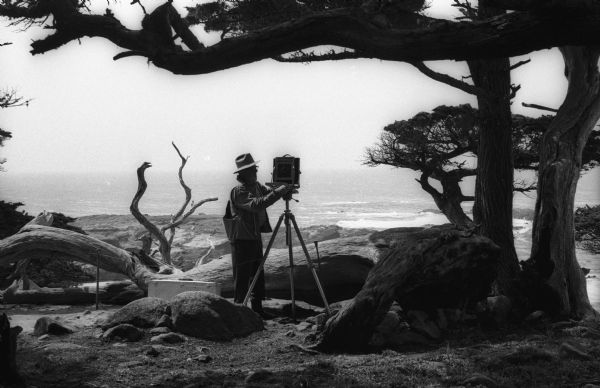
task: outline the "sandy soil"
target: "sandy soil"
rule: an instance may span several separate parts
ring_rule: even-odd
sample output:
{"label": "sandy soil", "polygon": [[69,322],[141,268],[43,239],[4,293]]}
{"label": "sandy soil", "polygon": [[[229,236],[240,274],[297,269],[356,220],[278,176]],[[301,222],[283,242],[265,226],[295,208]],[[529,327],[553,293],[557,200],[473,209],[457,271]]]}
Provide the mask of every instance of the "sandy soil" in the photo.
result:
{"label": "sandy soil", "polygon": [[[360,387],[383,386],[396,387],[457,386],[536,387],[581,387],[593,383],[600,384],[600,331],[567,323],[557,326],[540,323],[526,327],[485,331],[475,326],[455,328],[449,331],[445,340],[437,344],[399,349],[373,349],[371,353],[330,355],[307,352],[305,347],[314,335],[313,330],[301,322],[295,324],[284,318],[266,322],[266,330],[228,342],[213,342],[187,337],[185,344],[151,345],[149,332],[140,342],[105,342],[99,338],[101,331],[97,323],[117,307],[102,306],[102,310],[95,311],[93,306],[72,307],[68,306],[5,306],[13,324],[19,324],[25,329],[18,339],[18,366],[28,387],[245,387]],[[77,328],[76,334],[40,339],[32,335],[34,320],[44,315],[56,318]],[[580,355],[565,350],[566,343],[581,349]],[[148,354],[153,345],[155,352]]]}

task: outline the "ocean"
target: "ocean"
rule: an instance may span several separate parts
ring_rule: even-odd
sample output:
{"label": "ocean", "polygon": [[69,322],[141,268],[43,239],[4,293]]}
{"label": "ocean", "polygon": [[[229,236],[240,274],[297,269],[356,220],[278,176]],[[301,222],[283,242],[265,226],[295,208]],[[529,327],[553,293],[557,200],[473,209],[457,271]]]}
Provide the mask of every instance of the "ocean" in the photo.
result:
{"label": "ocean", "polygon": [[[383,228],[445,223],[446,219],[439,212],[430,196],[423,191],[415,180],[419,175],[411,170],[382,167],[374,168],[363,167],[355,170],[313,171],[302,171],[299,193],[294,196],[299,202],[292,201],[290,205],[300,225],[334,224],[349,228]],[[37,214],[43,210],[60,212],[73,217],[97,214],[129,214],[129,206],[137,188],[136,172],[124,173],[71,173],[13,174],[9,172],[0,173],[0,199],[23,202],[23,209],[32,214]],[[176,172],[161,172],[150,169],[146,173],[148,188],[140,203],[140,211],[154,215],[172,214],[179,208],[185,196],[179,184]],[[223,214],[231,187],[237,184],[235,177],[231,172],[184,172],[184,179],[192,189],[193,199],[197,201],[209,197],[219,197],[218,201],[204,204],[196,211],[208,214]],[[600,204],[600,168],[582,175],[576,195],[576,206]],[[523,218],[534,209],[535,196],[533,192],[526,194],[515,193],[514,204],[516,218]],[[281,214],[285,204],[281,201],[269,209],[271,215]],[[463,182],[464,193],[472,192],[473,179]],[[259,171],[259,179],[263,182],[270,180],[268,173]],[[464,207],[468,213],[473,203],[465,203]],[[518,179],[532,179],[530,175]]]}
{"label": "ocean", "polygon": [[[335,224],[347,228],[384,228],[431,225],[446,223],[446,218],[439,212],[430,196],[423,191],[415,180],[419,175],[411,170],[382,167],[372,168],[362,167],[354,170],[302,171],[299,192],[290,206],[300,226]],[[9,171],[0,173],[0,199],[26,204],[21,208],[33,215],[45,210],[61,212],[72,217],[97,214],[129,214],[129,206],[137,188],[136,172],[124,173],[69,173],[13,174]],[[162,172],[149,169],[146,173],[148,188],[140,203],[140,211],[152,215],[172,214],[178,210],[184,200],[184,193],[179,184],[176,171]],[[197,201],[210,197],[218,197],[219,201],[204,203],[195,213],[223,214],[231,188],[237,184],[235,177],[230,171],[183,172],[185,181],[192,188],[192,198]],[[528,258],[531,236],[531,217],[535,203],[535,192],[526,194],[516,193],[514,199],[514,226],[515,242],[520,260]],[[576,206],[600,205],[600,167],[581,176],[576,195]],[[593,304],[600,310],[600,257],[578,249],[578,259],[581,265],[591,269],[588,285],[588,291]],[[284,201],[279,201],[268,210],[273,222],[284,209]],[[473,179],[464,181],[463,190],[465,194],[472,192]],[[259,181],[265,182],[270,180],[269,172],[259,171]],[[534,175],[520,175],[517,179],[532,179]],[[472,203],[464,203],[465,209],[469,215]]]}

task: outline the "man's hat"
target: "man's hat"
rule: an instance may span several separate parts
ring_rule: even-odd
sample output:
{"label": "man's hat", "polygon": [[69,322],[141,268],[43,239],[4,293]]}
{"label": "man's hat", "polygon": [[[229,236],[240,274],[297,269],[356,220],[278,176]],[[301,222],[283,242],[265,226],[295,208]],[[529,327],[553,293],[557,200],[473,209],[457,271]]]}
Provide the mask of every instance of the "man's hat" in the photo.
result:
{"label": "man's hat", "polygon": [[250,153],[246,153],[241,155],[237,157],[235,161],[236,162],[237,170],[233,173],[236,174],[246,169],[257,165],[258,161],[255,162],[253,158]]}

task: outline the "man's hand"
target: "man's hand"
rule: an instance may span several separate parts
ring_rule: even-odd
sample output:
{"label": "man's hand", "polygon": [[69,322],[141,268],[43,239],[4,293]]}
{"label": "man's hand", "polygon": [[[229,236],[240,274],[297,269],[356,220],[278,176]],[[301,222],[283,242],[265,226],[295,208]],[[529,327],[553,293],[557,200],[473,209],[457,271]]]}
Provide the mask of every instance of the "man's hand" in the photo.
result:
{"label": "man's hand", "polygon": [[278,195],[282,197],[284,197],[289,194],[291,194],[294,190],[294,185],[286,184],[282,184],[280,185],[274,189],[274,192]]}

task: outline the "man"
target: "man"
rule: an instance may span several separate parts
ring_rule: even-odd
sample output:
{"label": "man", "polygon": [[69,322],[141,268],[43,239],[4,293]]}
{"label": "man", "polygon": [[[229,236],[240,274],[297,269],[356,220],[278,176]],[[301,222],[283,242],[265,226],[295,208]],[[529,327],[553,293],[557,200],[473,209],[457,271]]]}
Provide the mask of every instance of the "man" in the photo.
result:
{"label": "man", "polygon": [[[249,153],[238,156],[235,161],[237,168],[235,173],[240,184],[231,190],[231,198],[232,212],[238,215],[239,219],[236,231],[236,237],[232,242],[232,259],[234,290],[234,301],[242,304],[251,282],[260,265],[263,256],[262,233],[268,233],[273,232],[265,209],[293,190],[293,186],[283,185],[279,186],[273,190],[266,187],[257,181],[257,164]],[[259,277],[251,295],[251,308],[265,319],[271,317],[263,311],[262,304],[265,294],[265,288],[264,271]]]}

